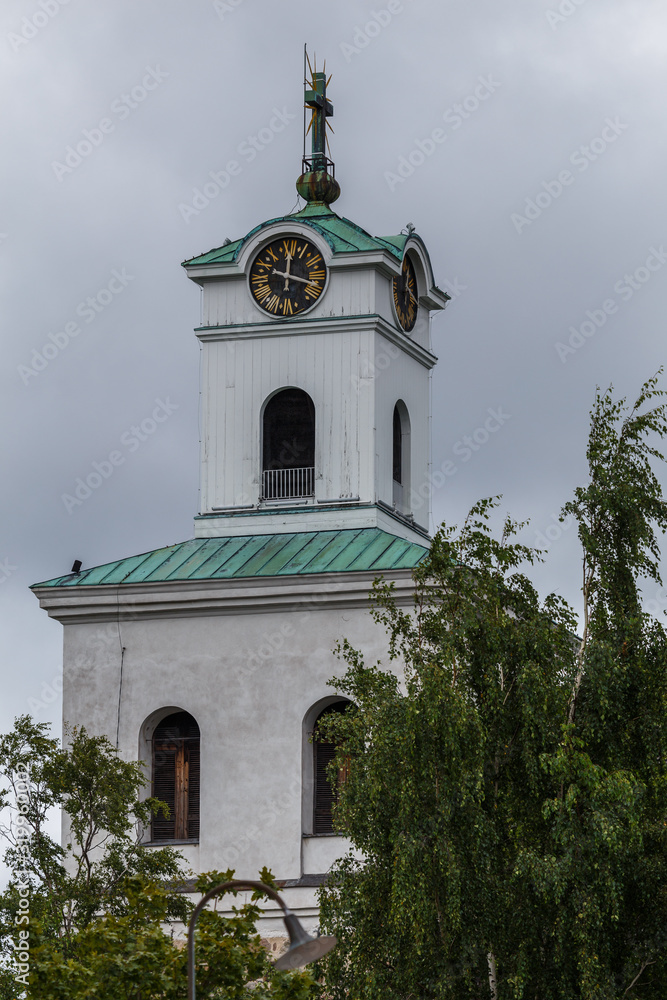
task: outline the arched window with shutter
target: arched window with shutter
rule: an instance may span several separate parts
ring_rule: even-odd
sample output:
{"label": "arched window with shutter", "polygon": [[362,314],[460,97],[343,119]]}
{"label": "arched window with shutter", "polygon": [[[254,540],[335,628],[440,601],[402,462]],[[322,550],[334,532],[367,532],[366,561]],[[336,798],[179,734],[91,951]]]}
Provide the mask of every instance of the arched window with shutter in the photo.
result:
{"label": "arched window with shutter", "polygon": [[162,811],[152,819],[152,841],[199,841],[200,769],[200,732],[197,722],[189,713],[182,711],[166,716],[154,730],[152,742],[152,795],[167,804],[169,808],[168,819]]}
{"label": "arched window with shutter", "polygon": [[325,738],[321,738],[318,732],[321,721],[328,715],[335,713],[344,713],[349,706],[350,702],[337,702],[324,709],[319,715],[315,723],[313,735],[314,769],[314,796],[313,833],[317,835],[334,833],[333,818],[333,808],[339,788],[343,785],[349,772],[349,764],[338,769],[335,784],[330,781],[328,767],[336,755],[336,744]]}

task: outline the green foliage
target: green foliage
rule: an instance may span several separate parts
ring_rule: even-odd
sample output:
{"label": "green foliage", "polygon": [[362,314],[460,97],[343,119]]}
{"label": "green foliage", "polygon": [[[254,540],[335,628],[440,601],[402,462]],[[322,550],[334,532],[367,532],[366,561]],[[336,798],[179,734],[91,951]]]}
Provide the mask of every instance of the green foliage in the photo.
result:
{"label": "green foliage", "polygon": [[666,394],[657,388],[657,376],[645,383],[634,406],[629,411],[625,399],[614,401],[611,388],[603,394],[598,391],[592,417],[587,453],[589,468],[589,484],[575,490],[574,499],[564,506],[564,514],[572,514],[577,519],[583,551],[583,586],[585,625],[592,621],[602,637],[606,637],[615,630],[626,632],[640,616],[637,582],[640,575],[660,581],[658,564],[661,557],[655,528],[664,532],[667,527],[667,509],[660,484],[651,465],[652,458],[664,462],[664,455],[652,441],[667,435],[667,415],[664,403],[642,412],[641,407]]}
{"label": "green foliage", "polygon": [[[187,952],[168,930],[171,921],[187,921],[193,908],[187,895],[177,890],[186,878],[181,857],[172,848],[146,849],[139,844],[141,829],[150,822],[151,813],[166,804],[139,798],[146,779],[140,764],[124,762],[105,738],[89,736],[84,730],[74,730],[66,747],[48,735],[48,728],[24,716],[16,721],[13,731],[0,738],[0,806],[11,809],[20,791],[23,821],[14,808],[11,824],[1,831],[9,845],[4,857],[12,872],[9,886],[0,897],[0,934],[3,962],[0,968],[0,1000],[12,1000],[25,995],[43,1000],[179,1000],[187,995]],[[207,909],[200,914],[196,935],[197,995],[201,998],[309,1000],[316,988],[310,974],[276,972],[254,928],[261,909],[254,902],[234,908],[231,919]],[[48,836],[45,828],[49,811],[60,805],[66,814],[70,841],[66,852]],[[18,980],[12,949],[22,932],[29,935],[30,973]],[[233,872],[212,872],[199,876],[196,889],[202,893],[233,876]],[[264,869],[259,876],[266,885],[274,885],[271,873]],[[20,777],[28,771],[28,783]]]}
{"label": "green foliage", "polygon": [[374,616],[387,630],[394,671],[366,664],[360,653],[344,643],[340,651],[348,666],[343,680],[331,681],[357,708],[326,720],[327,733],[340,747],[332,772],[348,758],[352,763],[337,806],[337,826],[348,834],[363,859],[343,858],[321,895],[323,927],[342,943],[322,964],[332,1000],[520,1000],[604,1000],[629,996],[663,1000],[667,993],[667,640],[664,627],[642,613],[637,577],[659,579],[656,531],[667,528],[667,510],[650,460],[663,458],[652,442],[667,431],[664,403],[645,411],[658,392],[655,378],[645,384],[633,409],[600,393],[593,412],[588,453],[591,480],[563,510],[577,519],[584,553],[584,636],[576,640],[574,612],[554,594],[542,601],[521,569],[540,556],[516,541],[521,525],[508,520],[499,540],[489,528],[495,500],[478,502],[460,531],[442,526],[416,574],[415,609],[397,606],[392,586],[378,580],[374,589]]}
{"label": "green foliage", "polygon": [[[129,906],[124,881],[134,875],[157,881],[178,879],[181,875],[181,857],[171,848],[147,851],[140,846],[140,827],[149,823],[155,800],[138,800],[146,778],[140,763],[123,761],[105,737],[91,737],[83,730],[73,730],[65,747],[48,735],[48,726],[24,716],[16,720],[14,730],[0,738],[0,773],[4,780],[0,804],[11,807],[16,800],[21,772],[30,774],[23,811],[26,835],[22,839],[16,813],[10,826],[2,831],[9,845],[4,858],[13,875],[8,891],[0,899],[1,913],[11,917],[16,903],[16,887],[19,881],[30,886],[31,914],[42,922],[44,933],[58,939],[66,956],[76,933],[89,924],[101,908],[120,916],[126,914]],[[68,823],[68,853],[45,832],[49,812],[58,805],[64,809]],[[170,896],[169,917],[182,918],[186,912],[183,896],[174,893]]]}
{"label": "green foliage", "polygon": [[[170,908],[169,894],[157,884],[136,876],[124,883],[129,908],[123,916],[107,914],[90,922],[78,935],[74,953],[66,959],[54,938],[42,936],[40,926],[36,926],[31,954],[31,994],[41,1000],[118,1000],[180,1000],[187,995],[187,952],[162,930]],[[276,972],[254,929],[261,910],[254,903],[234,908],[234,916],[225,919],[214,910],[204,910],[199,917],[196,936],[197,996],[203,998],[234,1000],[277,998],[281,1000],[306,1000],[313,996],[313,981],[308,973]],[[201,892],[217,883],[218,873],[211,873],[216,877],[202,876],[197,884]],[[234,873],[223,874],[223,881]]]}

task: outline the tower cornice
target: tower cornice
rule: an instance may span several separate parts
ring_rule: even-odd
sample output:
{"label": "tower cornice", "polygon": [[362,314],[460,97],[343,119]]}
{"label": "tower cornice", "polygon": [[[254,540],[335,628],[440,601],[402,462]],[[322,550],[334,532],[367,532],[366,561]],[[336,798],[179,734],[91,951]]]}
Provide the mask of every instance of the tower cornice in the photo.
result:
{"label": "tower cornice", "polygon": [[227,341],[250,340],[274,337],[288,337],[349,331],[349,332],[370,331],[378,333],[429,370],[437,363],[437,356],[403,333],[395,328],[384,318],[378,314],[363,314],[356,316],[308,316],[287,321],[268,320],[263,322],[231,324],[199,327],[194,330],[200,341]]}

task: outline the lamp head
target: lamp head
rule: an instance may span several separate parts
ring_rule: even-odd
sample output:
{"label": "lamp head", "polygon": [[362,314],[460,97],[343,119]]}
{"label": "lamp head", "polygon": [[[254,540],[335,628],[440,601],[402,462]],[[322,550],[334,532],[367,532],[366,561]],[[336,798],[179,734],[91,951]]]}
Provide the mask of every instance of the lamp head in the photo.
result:
{"label": "lamp head", "polygon": [[313,962],[322,957],[335,947],[338,940],[332,936],[311,937],[305,930],[299,920],[291,911],[286,910],[283,918],[289,935],[289,949],[274,963],[276,969],[285,970],[300,968]]}

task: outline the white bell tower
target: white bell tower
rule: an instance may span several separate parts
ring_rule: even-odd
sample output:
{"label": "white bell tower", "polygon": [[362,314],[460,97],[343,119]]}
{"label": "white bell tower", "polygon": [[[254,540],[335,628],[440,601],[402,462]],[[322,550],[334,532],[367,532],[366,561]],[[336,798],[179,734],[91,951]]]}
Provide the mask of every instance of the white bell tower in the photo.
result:
{"label": "white bell tower", "polygon": [[302,211],[258,225],[247,236],[183,263],[189,277],[203,288],[202,325],[195,331],[203,346],[202,385],[201,510],[194,527],[197,538],[374,526],[416,541],[428,534],[429,512],[421,499],[416,510],[412,500],[429,473],[429,372],[437,360],[431,351],[430,314],[445,307],[448,296],[436,287],[426,246],[411,228],[396,237],[375,238],[328,207],[340,192],[330,162],[319,148],[325,117],[334,111],[326,97],[325,74],[314,74],[314,89],[305,95],[313,111],[313,151],[296,186],[308,202]]}

